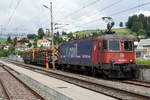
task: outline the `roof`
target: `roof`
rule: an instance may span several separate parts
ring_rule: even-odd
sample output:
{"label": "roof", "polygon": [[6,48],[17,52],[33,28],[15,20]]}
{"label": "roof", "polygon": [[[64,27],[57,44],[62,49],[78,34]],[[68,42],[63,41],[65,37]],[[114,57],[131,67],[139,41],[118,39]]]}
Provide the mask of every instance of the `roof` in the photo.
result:
{"label": "roof", "polygon": [[48,41],[47,39],[42,39],[44,40],[38,40],[37,43],[40,44],[45,41],[49,42]]}
{"label": "roof", "polygon": [[42,40],[38,40],[37,43],[40,44],[42,43]]}
{"label": "roof", "polygon": [[146,46],[150,46],[150,39],[142,39],[141,41],[140,39],[139,45]]}
{"label": "roof", "polygon": [[25,45],[17,45],[14,47],[19,48],[27,48],[27,46]]}

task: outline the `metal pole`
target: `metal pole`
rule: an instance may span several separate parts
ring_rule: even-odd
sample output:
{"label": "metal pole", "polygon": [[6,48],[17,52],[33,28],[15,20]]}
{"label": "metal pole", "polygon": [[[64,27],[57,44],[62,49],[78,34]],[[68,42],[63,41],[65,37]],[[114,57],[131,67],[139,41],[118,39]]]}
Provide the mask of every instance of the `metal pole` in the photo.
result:
{"label": "metal pole", "polygon": [[50,10],[51,14],[50,12],[51,16],[51,32],[52,44],[52,51],[53,49],[52,56],[52,63],[53,69],[55,69],[55,65],[54,56],[54,42],[53,38],[54,40],[53,33],[53,21],[52,8],[52,2],[50,2]]}

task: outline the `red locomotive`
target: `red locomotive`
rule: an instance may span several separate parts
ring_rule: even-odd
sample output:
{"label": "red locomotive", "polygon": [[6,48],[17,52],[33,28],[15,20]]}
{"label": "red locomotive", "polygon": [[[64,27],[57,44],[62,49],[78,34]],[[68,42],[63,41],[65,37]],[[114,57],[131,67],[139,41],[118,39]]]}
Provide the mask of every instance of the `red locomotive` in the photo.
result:
{"label": "red locomotive", "polygon": [[131,36],[126,35],[106,34],[104,35],[100,35],[98,36],[80,40],[76,40],[65,43],[59,46],[59,53],[58,64],[62,66],[62,68],[66,68],[81,69],[81,70],[84,69],[85,71],[89,71],[92,73],[104,73],[102,74],[110,78],[126,78],[133,77],[133,70],[135,66],[135,59],[133,45],[133,40]]}

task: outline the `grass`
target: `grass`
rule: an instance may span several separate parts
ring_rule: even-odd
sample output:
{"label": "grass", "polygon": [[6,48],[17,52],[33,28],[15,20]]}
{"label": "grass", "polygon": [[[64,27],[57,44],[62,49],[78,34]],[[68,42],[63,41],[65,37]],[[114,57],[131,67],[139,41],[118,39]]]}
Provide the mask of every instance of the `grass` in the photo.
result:
{"label": "grass", "polygon": [[0,40],[0,43],[2,43],[6,42],[6,40]]}
{"label": "grass", "polygon": [[136,60],[136,64],[139,65],[150,65],[150,60]]}
{"label": "grass", "polygon": [[[115,28],[111,30],[115,31],[117,34],[121,34],[132,35],[135,37],[136,37],[136,33],[131,31],[130,29],[124,28]],[[102,30],[97,29],[98,30],[87,30],[74,32],[74,34],[76,34],[81,37],[86,34],[89,35],[87,34],[97,33],[101,33],[101,31],[105,32],[104,31],[106,30]]]}

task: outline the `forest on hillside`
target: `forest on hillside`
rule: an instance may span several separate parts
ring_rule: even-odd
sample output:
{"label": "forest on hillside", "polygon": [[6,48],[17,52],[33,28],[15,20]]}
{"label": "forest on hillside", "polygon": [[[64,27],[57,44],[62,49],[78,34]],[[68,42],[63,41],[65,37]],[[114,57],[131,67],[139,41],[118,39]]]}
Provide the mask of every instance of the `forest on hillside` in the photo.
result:
{"label": "forest on hillside", "polygon": [[129,17],[127,22],[126,23],[126,27],[132,30],[132,31],[137,33],[137,36],[142,35],[147,36],[145,37],[150,37],[150,16],[146,16],[142,14],[138,15],[134,15]]}

